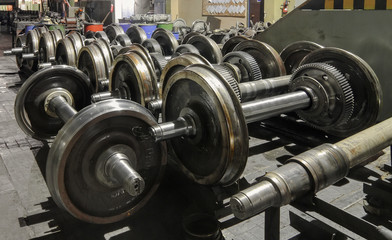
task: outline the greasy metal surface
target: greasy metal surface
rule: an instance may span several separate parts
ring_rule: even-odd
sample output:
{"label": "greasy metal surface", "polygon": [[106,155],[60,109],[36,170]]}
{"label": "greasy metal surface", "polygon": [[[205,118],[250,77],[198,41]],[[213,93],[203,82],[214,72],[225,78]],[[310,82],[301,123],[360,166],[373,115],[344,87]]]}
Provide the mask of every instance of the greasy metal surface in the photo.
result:
{"label": "greasy metal surface", "polygon": [[309,41],[298,41],[290,44],[283,49],[280,53],[280,55],[284,63],[286,69],[286,73],[288,74],[292,74],[298,67],[303,58],[308,54],[313,51],[323,47],[322,45]]}
{"label": "greasy metal surface", "polygon": [[377,119],[380,112],[383,96],[380,83],[373,69],[361,58],[354,54],[342,49],[326,47],[314,51],[307,55],[300,64],[301,65],[313,62],[325,62],[335,67],[345,75],[351,87],[356,104],[354,106],[353,117],[346,123],[338,126],[334,129],[330,129],[329,132],[334,135],[344,137],[364,129],[374,124]]}
{"label": "greasy metal surface", "polygon": [[110,78],[109,91],[120,91],[122,96],[127,96],[127,99],[130,99],[147,107],[148,102],[157,99],[159,92],[154,71],[141,53],[137,51],[128,51],[127,53],[117,56],[113,64],[113,69]]}
{"label": "greasy metal surface", "polygon": [[[53,198],[57,205],[79,219],[90,223],[105,224],[119,221],[133,215],[146,204],[156,190],[160,182],[166,162],[166,145],[162,143],[156,143],[151,139],[145,138],[138,129],[145,129],[157,123],[154,118],[144,107],[130,101],[117,99],[104,101],[90,106],[82,110],[63,127],[56,138],[49,152],[46,169],[46,176],[47,184]],[[95,174],[99,156],[107,149],[120,144],[131,149],[135,152],[135,168],[145,181],[145,190],[141,195],[134,197],[124,192],[123,187],[109,187],[100,183]]]}
{"label": "greasy metal surface", "polygon": [[190,38],[186,43],[186,44],[190,44],[194,46],[199,50],[200,54],[201,55],[207,59],[210,63],[214,64],[218,64],[222,62],[222,53],[219,47],[216,42],[215,42],[210,38],[200,34],[199,34]]}
{"label": "greasy metal surface", "polygon": [[262,74],[262,78],[268,78],[286,75],[286,72],[283,61],[278,53],[274,48],[267,44],[256,40],[247,40],[241,42],[234,47],[233,51],[243,51],[251,55],[255,59],[258,64]]}
{"label": "greasy metal surface", "polygon": [[[385,67],[385,62],[389,59],[392,54],[392,49],[390,46],[390,39],[392,39],[392,32],[388,23],[392,21],[392,17],[389,10],[363,11],[357,10],[351,11],[333,10],[325,11],[295,10],[255,37],[257,39],[266,42],[274,47],[279,51],[292,42],[303,40],[312,41],[327,47],[336,47],[344,49],[353,53],[359,56],[371,66],[380,81],[383,92],[387,93],[392,91],[392,84],[390,84],[390,76],[392,76],[392,68]],[[392,116],[391,106],[392,98],[392,94],[383,94],[382,100],[385,104],[381,109],[378,121]]]}
{"label": "greasy metal surface", "polygon": [[239,102],[230,86],[223,77],[210,67],[206,65],[197,64],[189,67],[173,75],[169,80],[162,95],[163,102],[162,113],[162,118],[164,122],[176,120],[178,117],[190,115],[196,123],[196,135],[191,137],[182,137],[170,140],[169,143],[172,148],[175,159],[178,163],[180,168],[189,178],[198,183],[207,185],[218,184],[228,185],[237,180],[242,173],[245,166],[248,153],[248,134],[246,125]]}
{"label": "greasy metal surface", "polygon": [[27,134],[37,139],[44,140],[48,140],[54,137],[63,125],[62,121],[60,119],[51,117],[46,113],[44,104],[46,97],[49,93],[57,88],[65,89],[70,92],[74,100],[74,106],[77,111],[90,104],[90,97],[93,90],[87,76],[80,71],[73,67],[62,65],[58,65],[43,69],[32,75],[22,86],[17,95],[15,102],[15,117],[21,129]]}

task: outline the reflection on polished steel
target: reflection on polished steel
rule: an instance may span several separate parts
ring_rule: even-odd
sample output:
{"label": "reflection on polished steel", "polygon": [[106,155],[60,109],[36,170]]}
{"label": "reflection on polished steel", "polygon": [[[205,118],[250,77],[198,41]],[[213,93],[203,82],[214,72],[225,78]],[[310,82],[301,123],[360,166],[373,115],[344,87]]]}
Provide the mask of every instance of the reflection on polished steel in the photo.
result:
{"label": "reflection on polished steel", "polygon": [[260,100],[253,101],[247,102],[242,104],[242,109],[244,113],[247,123],[250,123],[267,119],[271,117],[280,115],[280,114],[289,112],[301,109],[305,109],[309,107],[312,102],[308,95],[305,91],[296,91],[298,92],[289,93]]}
{"label": "reflection on polished steel", "polygon": [[283,76],[265,79],[257,79],[254,81],[240,83],[239,86],[241,94],[241,99],[243,102],[252,100],[258,97],[263,97],[272,95],[281,92],[287,91],[291,79],[291,75]]}
{"label": "reflection on polished steel", "polygon": [[150,134],[155,137],[155,141],[162,141],[168,139],[174,138],[180,136],[188,136],[195,135],[196,130],[195,126],[194,119],[186,115],[184,119],[184,117],[179,117],[177,120],[169,122],[159,124],[150,128],[151,133]]}
{"label": "reflection on polished steel", "polygon": [[254,215],[263,211],[270,207],[279,207],[285,205],[306,194],[311,192],[315,193],[333,184],[346,176],[350,169],[360,164],[376,154],[378,152],[392,144],[392,118],[360,132],[335,144],[324,144],[315,148],[305,152],[288,160],[288,163],[277,169],[266,174],[261,182],[231,197],[230,203],[232,210],[237,218],[244,219]]}
{"label": "reflection on polished steel", "polygon": [[108,176],[112,179],[118,181],[122,185],[126,192],[132,196],[139,196],[144,190],[145,184],[144,180],[137,171],[132,168],[129,158],[124,154],[117,152],[110,156],[107,160],[105,166],[105,171]]}

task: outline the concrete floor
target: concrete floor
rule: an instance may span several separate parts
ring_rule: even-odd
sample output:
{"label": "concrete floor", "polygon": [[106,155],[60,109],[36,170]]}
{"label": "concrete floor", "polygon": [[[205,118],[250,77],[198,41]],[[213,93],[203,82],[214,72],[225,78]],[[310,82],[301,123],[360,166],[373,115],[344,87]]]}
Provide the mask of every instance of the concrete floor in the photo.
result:
{"label": "concrete floor", "polygon": [[[169,168],[158,191],[145,208],[133,217],[118,223],[101,226],[79,222],[59,209],[52,201],[44,180],[46,156],[49,148],[46,144],[27,137],[19,128],[15,120],[13,109],[15,97],[21,83],[14,57],[0,57],[0,215],[0,239],[47,239],[111,239],[115,240],[128,239],[184,239],[181,225],[184,217],[198,211],[206,211],[210,206],[207,200],[199,197],[208,195],[209,189],[191,184],[184,180],[173,170]],[[387,148],[380,158],[365,167],[356,168],[348,178],[318,193],[319,197],[356,216],[363,218],[366,214],[363,209],[363,200],[362,183],[383,174],[379,167],[390,160],[390,153]],[[273,136],[269,142],[258,137],[251,137],[250,144],[250,155],[244,176],[248,182],[253,182],[267,171],[273,170],[286,159],[307,149],[282,139]],[[225,239],[248,240],[263,239],[264,231],[264,214],[260,214],[247,220],[240,222],[223,208],[216,211]],[[289,212],[295,210],[291,205],[281,208],[281,239],[297,239],[299,232],[290,226]],[[0,33],[0,52],[10,47],[10,38],[8,34]],[[338,228],[355,239],[361,239],[358,235],[329,221],[325,220],[330,225]],[[391,229],[391,223],[387,221],[379,223]]]}

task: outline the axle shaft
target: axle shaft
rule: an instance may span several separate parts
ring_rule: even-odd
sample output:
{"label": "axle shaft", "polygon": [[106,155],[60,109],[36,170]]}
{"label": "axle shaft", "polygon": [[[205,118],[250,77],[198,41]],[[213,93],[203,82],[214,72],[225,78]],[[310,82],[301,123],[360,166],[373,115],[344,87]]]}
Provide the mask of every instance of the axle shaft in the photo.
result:
{"label": "axle shaft", "polygon": [[237,218],[244,219],[252,216],[265,210],[270,207],[279,207],[287,204],[311,192],[317,192],[333,184],[346,176],[351,168],[360,164],[380,151],[392,144],[392,117],[378,124],[341,141],[335,144],[324,144],[301,154],[290,159],[287,164],[273,171],[266,174],[261,182],[233,196],[230,201],[231,207],[234,214]]}
{"label": "axle shaft", "polygon": [[269,96],[283,91],[287,90],[291,79],[291,75],[282,76],[273,78],[257,80],[256,81],[246,82],[238,84],[240,89],[241,99],[243,102],[253,100],[259,97]]}
{"label": "axle shaft", "polygon": [[305,91],[297,91],[295,92],[289,93],[281,95],[254,101],[248,102],[242,104],[242,109],[247,123],[250,123],[263,120],[280,114],[289,112],[301,109],[305,109],[311,105],[311,100]]}

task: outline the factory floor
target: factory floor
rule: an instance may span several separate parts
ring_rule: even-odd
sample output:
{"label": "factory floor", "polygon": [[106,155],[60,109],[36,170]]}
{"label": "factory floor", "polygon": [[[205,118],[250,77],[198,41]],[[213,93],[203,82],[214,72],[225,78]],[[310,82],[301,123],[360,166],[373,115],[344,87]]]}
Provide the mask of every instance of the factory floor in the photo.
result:
{"label": "factory floor", "polygon": [[[79,222],[58,208],[52,200],[49,193],[44,180],[46,159],[49,148],[48,144],[27,137],[19,128],[14,118],[14,99],[23,80],[18,72],[14,57],[0,57],[0,239],[40,239],[44,240],[55,239],[59,240],[66,239],[88,240],[109,239],[117,240],[128,239],[168,239],[172,240],[184,239],[182,224],[185,217],[194,213],[208,211],[210,206],[207,199],[202,198],[209,195],[211,189],[206,188],[192,184],[186,185],[187,181],[182,179],[175,170],[168,169],[160,187],[147,206],[133,217],[114,224],[104,225],[96,225]],[[364,218],[366,214],[363,209],[363,182],[382,174],[381,167],[390,161],[390,151],[387,149],[381,153],[379,158],[365,167],[354,169],[347,179],[318,193],[318,197],[358,217]],[[307,149],[277,137],[271,137],[268,141],[259,137],[250,138],[250,157],[243,177],[249,182],[253,182],[267,171],[271,171],[291,156]],[[234,218],[227,209],[223,207],[216,212],[225,239],[247,240],[264,239],[264,214],[260,214],[242,222]],[[281,209],[280,232],[281,239],[299,239],[299,232],[290,225],[289,212],[300,211],[291,206],[286,206]],[[8,33],[0,32],[0,55],[2,51],[11,47],[11,38]],[[358,235],[323,218],[324,222],[355,239],[361,239]],[[390,222],[380,224],[392,230]],[[314,213],[306,213],[314,217]],[[226,198],[222,203],[228,203]]]}

